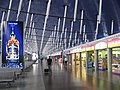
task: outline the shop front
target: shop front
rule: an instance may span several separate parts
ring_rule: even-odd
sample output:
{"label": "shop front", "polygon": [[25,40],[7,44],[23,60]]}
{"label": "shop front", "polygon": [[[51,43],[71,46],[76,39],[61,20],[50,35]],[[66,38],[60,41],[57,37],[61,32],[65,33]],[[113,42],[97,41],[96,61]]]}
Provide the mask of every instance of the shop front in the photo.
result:
{"label": "shop front", "polygon": [[58,63],[62,63],[62,52],[57,52],[55,53],[50,55],[52,58],[52,60]]}
{"label": "shop front", "polygon": [[88,66],[86,67],[90,68],[94,67],[94,63],[95,59],[94,60],[94,55],[95,43],[94,45],[90,45],[86,46],[86,51],[88,55],[88,59],[87,57],[88,61],[87,59],[88,63]]}
{"label": "shop front", "polygon": [[88,53],[88,68],[90,68],[94,67],[94,51],[90,51],[86,52]]}
{"label": "shop front", "polygon": [[72,56],[72,65],[75,65],[75,53],[73,53]]}
{"label": "shop front", "polygon": [[107,50],[105,49],[101,50],[98,50],[98,61],[99,59],[98,64],[98,69],[101,70],[107,70]]}
{"label": "shop front", "polygon": [[81,47],[81,63],[80,63],[82,67],[86,67],[86,47]]}
{"label": "shop front", "polygon": [[80,48],[78,47],[71,49],[70,52],[72,56],[72,65],[80,65]]}
{"label": "shop front", "polygon": [[98,63],[97,61],[98,65],[98,70],[103,70],[101,71],[107,70],[107,43],[105,42],[100,42],[96,44],[95,47],[95,48],[98,52]]}
{"label": "shop front", "polygon": [[115,38],[117,39],[108,40],[107,44],[108,42],[108,48],[111,48],[112,50],[112,58],[111,56],[112,60],[112,72],[116,74],[120,74],[120,38]]}
{"label": "shop front", "polygon": [[78,53],[80,52],[76,53],[76,65],[80,65],[80,53]]}
{"label": "shop front", "polygon": [[112,48],[112,70],[115,74],[116,73],[120,74],[120,47],[116,48]]}
{"label": "shop front", "polygon": [[81,61],[82,67],[86,67],[86,60],[85,62],[86,58],[86,53],[84,52],[81,53],[81,57],[82,63]]}

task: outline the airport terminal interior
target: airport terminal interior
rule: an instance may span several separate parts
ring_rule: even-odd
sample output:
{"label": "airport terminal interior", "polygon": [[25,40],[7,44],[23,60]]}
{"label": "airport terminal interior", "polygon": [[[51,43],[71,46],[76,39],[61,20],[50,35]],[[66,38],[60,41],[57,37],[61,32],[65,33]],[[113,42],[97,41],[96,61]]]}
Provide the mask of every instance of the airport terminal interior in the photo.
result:
{"label": "airport terminal interior", "polygon": [[120,0],[0,0],[0,90],[120,90]]}

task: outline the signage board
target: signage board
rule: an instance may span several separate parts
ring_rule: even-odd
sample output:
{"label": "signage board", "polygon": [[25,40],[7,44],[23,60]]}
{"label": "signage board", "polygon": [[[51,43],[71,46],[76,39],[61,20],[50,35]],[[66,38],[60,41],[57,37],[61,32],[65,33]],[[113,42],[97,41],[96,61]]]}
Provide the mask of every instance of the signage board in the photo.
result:
{"label": "signage board", "polygon": [[107,41],[108,47],[109,48],[116,47],[120,46],[120,38],[116,38],[116,39],[109,40]]}
{"label": "signage board", "polygon": [[24,45],[23,38],[23,22],[15,21],[5,21],[3,22],[2,31],[2,67],[9,68],[19,68],[23,69],[24,67],[24,61],[23,54],[24,56],[23,52],[24,48],[23,50],[23,43]]}
{"label": "signage board", "polygon": [[105,42],[100,42],[96,44],[95,47],[96,50],[100,49],[104,49],[107,48],[107,43]]}
{"label": "signage board", "polygon": [[95,49],[95,43],[94,45],[90,45],[86,46],[86,51],[91,51]]}

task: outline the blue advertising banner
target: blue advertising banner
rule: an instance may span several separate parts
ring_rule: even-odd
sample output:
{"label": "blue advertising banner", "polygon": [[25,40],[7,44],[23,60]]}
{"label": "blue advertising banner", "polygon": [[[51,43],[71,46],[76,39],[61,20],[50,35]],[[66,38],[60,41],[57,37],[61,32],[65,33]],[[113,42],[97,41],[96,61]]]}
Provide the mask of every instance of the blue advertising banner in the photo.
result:
{"label": "blue advertising banner", "polygon": [[23,47],[23,42],[24,44],[23,37],[23,22],[15,21],[5,21],[3,22],[3,26],[2,30],[3,28],[2,32],[3,30],[2,37],[2,67],[9,68],[19,68],[23,69],[24,68],[24,64],[23,51],[24,50]]}

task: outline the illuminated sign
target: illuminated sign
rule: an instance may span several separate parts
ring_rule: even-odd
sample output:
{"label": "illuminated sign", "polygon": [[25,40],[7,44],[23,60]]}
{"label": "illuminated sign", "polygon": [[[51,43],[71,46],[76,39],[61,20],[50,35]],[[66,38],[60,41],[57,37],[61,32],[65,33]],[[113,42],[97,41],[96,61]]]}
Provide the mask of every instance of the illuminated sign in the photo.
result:
{"label": "illuminated sign", "polygon": [[75,53],[80,52],[80,48],[75,48],[71,50],[70,49],[70,53]]}
{"label": "illuminated sign", "polygon": [[116,39],[109,40],[107,41],[108,47],[108,48],[120,46],[120,38],[116,38]]}
{"label": "illuminated sign", "polygon": [[52,56],[56,56],[61,55],[61,50],[60,52],[56,52],[51,55]]}
{"label": "illuminated sign", "polygon": [[100,42],[95,45],[95,49],[103,49],[107,48],[107,43],[105,42]]}
{"label": "illuminated sign", "polygon": [[81,52],[87,51],[86,50],[86,46],[82,46],[84,47],[81,47]]}
{"label": "illuminated sign", "polygon": [[19,22],[13,21],[8,22],[4,21],[3,24],[3,26],[2,30],[3,28],[2,32],[3,30],[2,37],[2,67],[11,68],[19,68],[23,69],[24,67],[23,51],[23,42],[24,44],[23,39],[23,22]]}
{"label": "illuminated sign", "polygon": [[70,50],[65,50],[64,53],[66,54],[70,54]]}
{"label": "illuminated sign", "polygon": [[86,51],[90,51],[95,49],[95,45],[88,45],[90,46],[86,46]]}

